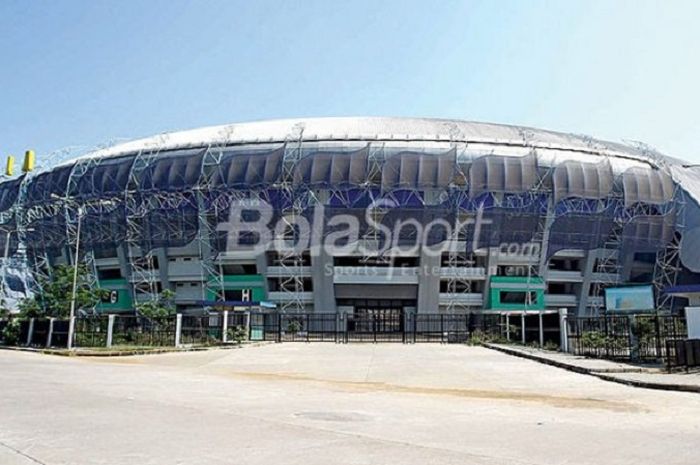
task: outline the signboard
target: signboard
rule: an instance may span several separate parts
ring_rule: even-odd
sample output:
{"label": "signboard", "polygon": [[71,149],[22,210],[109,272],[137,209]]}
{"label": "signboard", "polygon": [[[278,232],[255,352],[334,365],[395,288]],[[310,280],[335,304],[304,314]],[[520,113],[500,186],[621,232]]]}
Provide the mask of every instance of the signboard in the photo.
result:
{"label": "signboard", "polygon": [[605,297],[606,309],[611,312],[620,311],[653,311],[655,307],[652,285],[646,285],[644,286],[634,286],[614,288],[609,288],[605,289]]}

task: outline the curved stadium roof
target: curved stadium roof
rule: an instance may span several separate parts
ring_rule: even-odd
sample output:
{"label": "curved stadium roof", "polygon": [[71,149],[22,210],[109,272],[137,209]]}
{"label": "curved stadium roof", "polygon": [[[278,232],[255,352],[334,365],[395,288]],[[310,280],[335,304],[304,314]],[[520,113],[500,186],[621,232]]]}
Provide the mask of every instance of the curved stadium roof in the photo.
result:
{"label": "curved stadium roof", "polygon": [[630,145],[599,140],[584,136],[527,127],[446,119],[370,117],[330,117],[318,118],[284,119],[230,124],[162,134],[156,136],[135,140],[90,153],[86,157],[114,156],[147,150],[156,151],[224,145],[275,143],[300,140],[308,142],[335,141],[455,142],[505,148],[537,148],[635,160],[656,166],[658,160],[663,159],[674,164],[682,164],[682,161],[663,156],[654,151],[641,149]]}

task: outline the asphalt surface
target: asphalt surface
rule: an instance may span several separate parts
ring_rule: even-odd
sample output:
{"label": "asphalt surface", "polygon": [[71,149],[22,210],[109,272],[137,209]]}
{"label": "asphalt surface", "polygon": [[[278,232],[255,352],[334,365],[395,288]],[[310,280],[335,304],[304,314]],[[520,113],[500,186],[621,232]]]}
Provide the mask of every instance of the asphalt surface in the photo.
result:
{"label": "asphalt surface", "polygon": [[55,464],[383,464],[697,464],[700,460],[700,394],[656,391],[612,383],[482,348],[452,345],[354,344],[349,345],[289,343],[239,349],[112,358],[71,358],[0,350],[0,465]]}

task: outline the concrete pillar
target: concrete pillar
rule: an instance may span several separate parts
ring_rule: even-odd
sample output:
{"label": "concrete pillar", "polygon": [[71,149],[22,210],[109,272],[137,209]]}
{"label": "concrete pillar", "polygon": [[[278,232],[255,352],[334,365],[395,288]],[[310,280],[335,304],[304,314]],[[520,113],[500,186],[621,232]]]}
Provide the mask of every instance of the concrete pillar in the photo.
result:
{"label": "concrete pillar", "polygon": [[182,344],[180,344],[181,339],[182,319],[182,314],[177,314],[176,317],[175,339],[175,347],[178,347]]}
{"label": "concrete pillar", "polygon": [[525,322],[525,313],[524,311],[521,315],[521,341],[524,346],[526,344],[526,340],[525,327],[526,327]]}
{"label": "concrete pillar", "polygon": [[333,257],[327,254],[324,247],[317,247],[311,255],[311,276],[314,284],[313,297],[314,312],[321,313],[336,313],[336,304],[334,287],[333,264]]}
{"label": "concrete pillar", "polygon": [[53,331],[55,318],[49,318],[49,326],[48,330],[46,344],[46,348],[51,347],[52,341]]}
{"label": "concrete pillar", "polygon": [[441,257],[440,253],[429,252],[427,248],[421,247],[420,260],[418,294],[416,313],[422,314],[429,313],[439,313],[440,268],[441,262]]}
{"label": "concrete pillar", "polygon": [[166,247],[156,249],[154,254],[158,261],[158,278],[161,283],[163,289],[169,289],[173,291],[175,290],[174,285],[170,284],[168,270],[169,265],[167,251]]}
{"label": "concrete pillar", "polygon": [[565,308],[561,308],[559,311],[560,342],[560,347],[563,352],[569,352],[568,339],[568,329],[567,316],[568,310]]}
{"label": "concrete pillar", "polygon": [[67,343],[67,347],[69,350],[73,348],[74,344],[75,334],[75,317],[74,317],[69,318],[68,338]]}
{"label": "concrete pillar", "polygon": [[228,329],[228,310],[224,310],[223,312],[222,331],[222,340],[223,344],[228,342],[228,337],[227,333]]}
{"label": "concrete pillar", "polygon": [[35,319],[34,318],[30,318],[29,323],[27,335],[26,344],[28,346],[30,345],[32,340],[34,328],[34,323]]}
{"label": "concrete pillar", "polygon": [[113,342],[113,332],[115,319],[115,315],[111,314],[108,317],[107,335],[106,342],[106,347],[111,347]]}
{"label": "concrete pillar", "polygon": [[538,314],[539,332],[539,343],[540,347],[543,347],[544,343],[543,321],[543,315],[541,312]]}

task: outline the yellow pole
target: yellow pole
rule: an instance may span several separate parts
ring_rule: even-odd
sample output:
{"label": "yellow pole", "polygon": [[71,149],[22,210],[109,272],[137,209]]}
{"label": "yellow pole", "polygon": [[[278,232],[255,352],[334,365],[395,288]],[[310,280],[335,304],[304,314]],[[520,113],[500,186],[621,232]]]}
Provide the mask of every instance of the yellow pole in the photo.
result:
{"label": "yellow pole", "polygon": [[25,153],[24,161],[22,170],[26,173],[31,171],[34,170],[35,164],[35,154],[33,150],[27,150]]}

